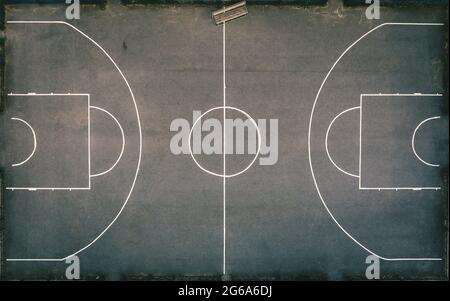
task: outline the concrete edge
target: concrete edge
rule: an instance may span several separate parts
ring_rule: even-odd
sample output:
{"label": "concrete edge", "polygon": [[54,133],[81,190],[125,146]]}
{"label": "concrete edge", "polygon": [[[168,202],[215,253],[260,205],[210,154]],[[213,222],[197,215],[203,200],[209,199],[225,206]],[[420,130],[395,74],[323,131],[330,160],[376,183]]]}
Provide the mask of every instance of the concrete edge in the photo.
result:
{"label": "concrete edge", "polygon": [[[233,0],[121,0],[122,5],[156,4],[223,4],[237,2]],[[381,6],[445,6],[449,6],[448,0],[379,0]],[[247,4],[252,5],[302,5],[306,6],[319,5],[326,5],[329,0],[247,0]],[[49,4],[58,4],[67,5],[64,0],[0,0],[0,5],[7,4],[15,5],[20,4],[36,4],[40,5]],[[343,6],[367,6],[366,0],[342,0]],[[108,0],[79,0],[81,4],[106,5]],[[0,21],[5,20],[1,14],[5,11],[1,9],[0,14]],[[4,26],[3,22],[0,26]]]}
{"label": "concrete edge", "polygon": [[4,34],[2,30],[0,30],[0,113],[4,111],[6,100],[6,95],[4,87],[5,64],[5,39]]}
{"label": "concrete edge", "polygon": [[[449,4],[448,0],[379,0],[381,6],[402,7],[409,6],[407,7],[416,6],[448,6]],[[342,0],[345,7],[346,6],[367,6],[370,5],[366,3],[366,0]]]}
{"label": "concrete edge", "polygon": [[[210,4],[214,4],[216,5],[221,4],[231,4],[239,1],[237,0],[176,0],[121,0],[122,5],[132,5],[155,4]],[[246,0],[248,5],[301,5],[306,6],[319,5],[323,6],[327,4],[328,0]]]}
{"label": "concrete edge", "polygon": [[0,31],[3,31],[5,28],[5,4],[4,0],[0,0]]}
{"label": "concrete edge", "polygon": [[4,244],[4,212],[4,208],[3,195],[4,195],[3,174],[1,170],[0,171],[0,280],[5,280],[4,263],[5,259],[4,254],[5,249]]}
{"label": "concrete edge", "polygon": [[[8,5],[27,4],[36,4],[40,5],[47,4],[54,4],[52,5],[58,4],[67,5],[65,1],[66,0],[0,0],[3,2]],[[106,4],[107,0],[79,0],[81,5],[82,4],[95,4],[102,5]]]}
{"label": "concrete edge", "polygon": [[[444,186],[442,198],[444,204],[443,208],[444,216],[444,224],[443,226],[445,230],[443,235],[444,235],[443,242],[444,240],[444,251],[443,249],[445,264],[445,276],[444,280],[449,281],[449,227],[449,169],[447,164],[443,175],[442,177],[446,185],[442,185]],[[449,63],[449,27],[448,23],[449,15],[449,10],[446,11],[447,23],[445,27],[444,39],[445,43],[444,50],[444,66],[448,66],[445,68],[443,80],[444,92],[444,96],[447,101],[444,102],[444,112],[448,121],[449,115],[449,67],[448,69]]]}
{"label": "concrete edge", "polygon": [[[238,0],[121,0],[122,5],[150,4],[224,4],[238,2]],[[274,4],[281,5],[303,5],[307,6],[312,5],[326,5],[329,0],[247,0],[247,4],[264,5]],[[41,5],[50,4],[56,5],[58,4],[67,5],[64,0],[0,0],[1,1],[8,5],[33,4]],[[108,0],[80,0],[80,4],[85,4],[106,5]]]}

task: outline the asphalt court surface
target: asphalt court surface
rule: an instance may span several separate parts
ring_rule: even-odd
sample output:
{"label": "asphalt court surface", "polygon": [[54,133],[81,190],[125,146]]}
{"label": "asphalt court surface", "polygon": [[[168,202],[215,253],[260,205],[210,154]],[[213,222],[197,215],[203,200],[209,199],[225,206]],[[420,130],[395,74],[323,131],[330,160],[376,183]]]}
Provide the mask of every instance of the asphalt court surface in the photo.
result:
{"label": "asphalt court surface", "polygon": [[[224,274],[233,279],[364,279],[367,255],[381,256],[381,275],[386,279],[445,279],[447,244],[446,214],[448,187],[448,97],[445,84],[448,16],[444,8],[382,8],[382,20],[366,20],[363,8],[344,8],[334,2],[326,7],[248,6],[249,15],[220,27],[213,25],[210,6],[155,6],[127,8],[119,4],[109,4],[103,9],[83,6],[81,19],[68,24],[51,22],[6,24],[6,93],[90,94],[90,105],[103,110],[90,108],[90,190],[6,190],[4,194],[6,279],[63,279],[67,257],[75,253],[80,257],[82,277],[108,279],[151,278],[220,278]],[[29,98],[21,105],[10,95],[1,116],[1,162],[6,186],[37,181],[53,182],[85,179],[86,163],[71,163],[85,153],[86,108],[64,100],[56,107],[40,106]],[[174,155],[170,150],[172,120],[184,118],[193,126],[193,112],[223,106],[223,29],[226,42],[226,104],[245,111],[254,119],[278,119],[278,157],[274,165],[261,165],[259,159],[243,174],[226,179],[226,223],[224,228],[223,179],[201,171],[189,154]],[[401,98],[364,99],[371,104],[362,126],[371,125],[363,134],[363,178],[375,185],[433,185],[441,188],[431,190],[360,190],[359,186],[360,116],[357,109],[349,111],[330,124],[343,111],[360,106],[361,94],[443,94],[433,100]],[[46,146],[64,161],[56,164],[39,155],[39,140],[34,157],[17,169],[10,165],[25,158],[34,144],[25,124],[12,121],[11,117],[42,121],[35,131],[47,127],[61,134],[66,126],[71,132],[46,141]],[[63,6],[7,6],[7,21],[64,21]],[[227,172],[235,172],[247,165],[253,156],[226,155]],[[221,172],[223,156],[195,156],[204,167]],[[439,167],[424,165],[412,152],[411,141],[414,130],[426,117],[441,116],[425,124],[416,132],[416,154]],[[56,169],[27,172],[27,164],[54,165]],[[221,120],[221,111],[208,116]],[[230,116],[244,118],[241,114],[227,112]],[[368,137],[384,141],[384,146]],[[423,101],[434,102],[424,108]]]}

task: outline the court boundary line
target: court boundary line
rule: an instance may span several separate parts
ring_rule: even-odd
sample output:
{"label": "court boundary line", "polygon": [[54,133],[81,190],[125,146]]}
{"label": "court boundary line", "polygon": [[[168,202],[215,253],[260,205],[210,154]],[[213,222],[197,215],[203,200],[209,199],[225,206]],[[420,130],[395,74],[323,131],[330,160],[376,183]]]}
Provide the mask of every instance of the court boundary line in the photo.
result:
{"label": "court boundary line", "polygon": [[[70,187],[50,186],[46,187],[42,186],[29,186],[5,187],[6,190],[14,191],[17,190],[38,191],[44,190],[49,191],[53,191],[57,190],[59,191],[64,190],[68,191],[87,190],[91,190],[90,159],[90,155],[91,151],[90,146],[90,115],[89,111],[90,103],[90,93],[37,93],[33,92],[25,93],[12,93],[12,92],[6,95],[8,96],[15,97],[25,97],[42,96],[46,97],[53,96],[60,96],[58,97],[67,96],[78,96],[87,97],[87,105],[88,109],[87,116],[87,127],[88,125],[87,134],[88,137],[87,142],[88,151],[87,149],[88,171],[88,187]],[[36,137],[33,129],[32,128],[35,140]]]}
{"label": "court boundary line", "polygon": [[[360,122],[359,145],[359,173],[358,190],[376,190],[380,191],[385,190],[393,190],[397,191],[402,190],[411,190],[415,191],[428,190],[440,190],[442,187],[428,186],[409,186],[387,187],[363,187],[362,184],[362,147],[362,117],[363,101],[364,97],[382,97],[386,96],[391,97],[442,97],[443,95],[439,93],[431,94],[433,93],[377,93],[360,93]],[[412,139],[414,140],[415,131]],[[415,154],[415,151],[413,146],[413,150]]]}
{"label": "court boundary line", "polygon": [[142,155],[142,127],[141,127],[139,111],[135,97],[130,85],[122,71],[105,49],[93,39],[73,25],[64,21],[7,21],[8,24],[59,24],[67,26],[80,34],[101,50],[114,66],[121,76],[125,83],[130,93],[136,114],[139,138],[139,145],[138,160],[135,173],[130,190],[129,191],[123,204],[118,212],[109,224],[91,241],[83,247],[71,254],[62,258],[57,259],[53,258],[27,259],[7,258],[6,261],[63,261],[84,251],[94,244],[97,240],[103,236],[119,217],[123,211],[129,200],[132,193],[139,173]]}
{"label": "court boundary line", "polygon": [[321,201],[328,214],[341,231],[356,244],[368,253],[386,261],[442,261],[442,258],[412,258],[408,257],[400,258],[391,258],[378,255],[364,245],[355,238],[340,224],[333,214],[324,200],[320,191],[315,175],[312,163],[311,148],[311,139],[312,123],[316,105],[321,92],[326,82],[336,66],[349,50],[353,48],[358,43],[373,32],[385,26],[444,26],[444,23],[399,23],[389,22],[387,23],[383,23],[369,30],[348,46],[335,61],[327,73],[322,82],[315,97],[311,111],[308,128],[308,159],[311,173],[316,190]]}

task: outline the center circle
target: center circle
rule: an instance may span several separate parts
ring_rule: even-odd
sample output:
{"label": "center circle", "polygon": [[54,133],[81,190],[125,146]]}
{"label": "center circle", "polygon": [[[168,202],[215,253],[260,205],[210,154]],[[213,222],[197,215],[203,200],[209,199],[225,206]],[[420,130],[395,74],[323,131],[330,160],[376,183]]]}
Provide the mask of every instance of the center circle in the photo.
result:
{"label": "center circle", "polygon": [[[188,140],[189,149],[190,155],[193,160],[198,167],[205,172],[212,175],[219,177],[225,178],[229,178],[237,176],[247,171],[255,162],[260,152],[261,144],[261,134],[258,126],[254,119],[246,112],[242,110],[235,107],[229,106],[217,106],[219,107],[214,107],[201,114],[194,122],[190,130]],[[258,137],[258,147],[256,152],[252,160],[245,168],[238,172],[231,174],[220,174],[209,170],[203,167],[196,159],[192,151],[191,138],[193,130],[198,122],[207,114],[216,110],[231,110],[239,112],[246,116],[253,124],[256,129]],[[223,147],[224,157],[226,154],[225,147]],[[223,136],[223,140],[227,139]],[[223,124],[224,129],[226,124]]]}

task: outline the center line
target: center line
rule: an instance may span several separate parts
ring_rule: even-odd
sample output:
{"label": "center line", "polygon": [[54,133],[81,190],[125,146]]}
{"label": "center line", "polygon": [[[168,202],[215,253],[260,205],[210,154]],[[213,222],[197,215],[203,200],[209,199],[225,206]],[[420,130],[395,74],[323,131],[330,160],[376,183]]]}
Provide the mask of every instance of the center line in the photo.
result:
{"label": "center line", "polygon": [[225,124],[226,116],[226,88],[225,65],[225,21],[223,24],[223,275],[227,274],[226,273],[226,150],[225,146],[226,134],[226,128]]}

